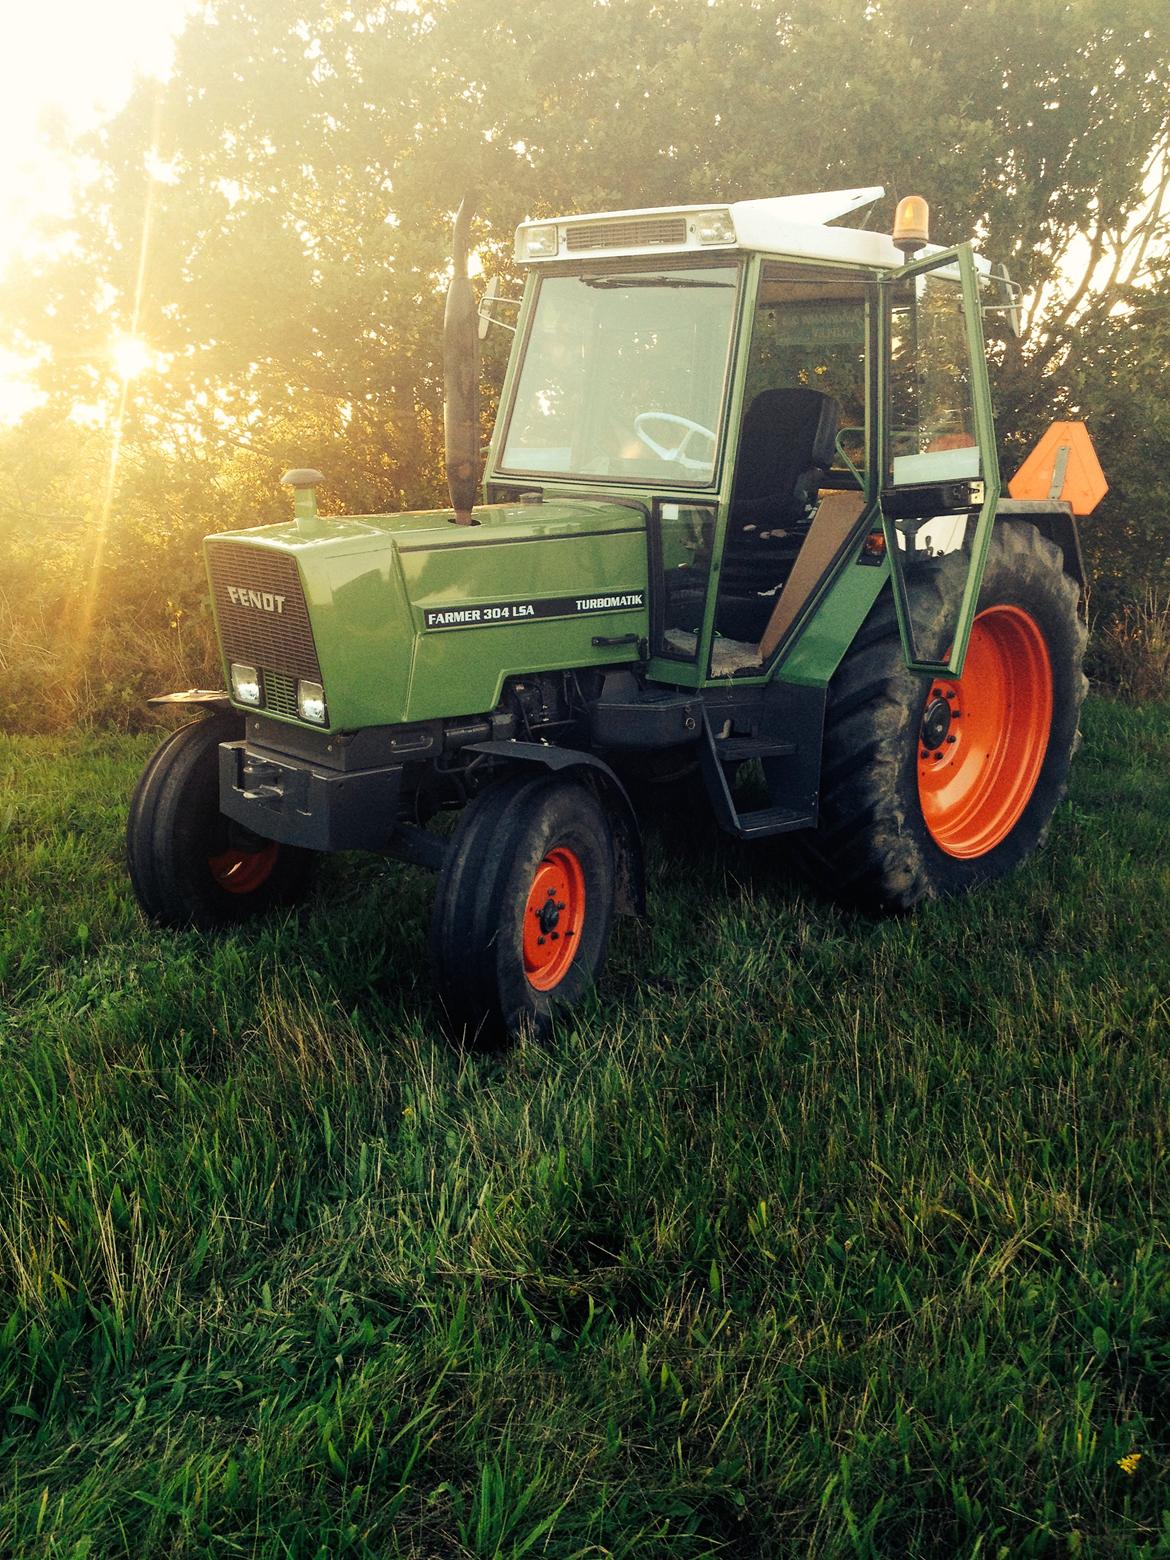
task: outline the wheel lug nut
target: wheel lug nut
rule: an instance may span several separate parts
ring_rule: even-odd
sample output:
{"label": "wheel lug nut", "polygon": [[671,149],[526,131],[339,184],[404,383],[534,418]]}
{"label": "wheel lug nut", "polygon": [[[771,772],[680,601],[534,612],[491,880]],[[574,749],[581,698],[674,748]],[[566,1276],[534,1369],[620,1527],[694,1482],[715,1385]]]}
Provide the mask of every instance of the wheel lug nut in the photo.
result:
{"label": "wheel lug nut", "polygon": [[954,744],[957,740],[955,736],[951,735],[946,738],[947,744]]}
{"label": "wheel lug nut", "polygon": [[954,690],[947,690],[945,697],[949,700],[954,700],[956,696]]}
{"label": "wheel lug nut", "polygon": [[546,940],[545,936],[538,937],[538,946],[541,946],[545,944]]}

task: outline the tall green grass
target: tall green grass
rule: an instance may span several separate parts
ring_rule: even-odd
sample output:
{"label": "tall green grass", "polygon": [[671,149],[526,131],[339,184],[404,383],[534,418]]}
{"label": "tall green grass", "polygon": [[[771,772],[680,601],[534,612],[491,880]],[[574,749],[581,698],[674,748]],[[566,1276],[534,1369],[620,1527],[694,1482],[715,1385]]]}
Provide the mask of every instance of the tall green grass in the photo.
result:
{"label": "tall green grass", "polygon": [[1170,711],[1091,703],[1073,791],[1045,851],[1007,885],[903,920],[867,922],[813,899],[786,875],[779,850],[738,848],[686,817],[650,831],[652,921],[619,927],[599,1001],[551,1043],[488,1059],[458,1058],[442,1042],[425,968],[427,875],[362,857],[328,862],[315,901],[297,914],[224,938],[156,933],[138,919],[119,863],[124,808],[147,738],[0,741],[0,989],[0,1553],[26,1556],[1117,1556],[1170,1554],[1169,954]]}

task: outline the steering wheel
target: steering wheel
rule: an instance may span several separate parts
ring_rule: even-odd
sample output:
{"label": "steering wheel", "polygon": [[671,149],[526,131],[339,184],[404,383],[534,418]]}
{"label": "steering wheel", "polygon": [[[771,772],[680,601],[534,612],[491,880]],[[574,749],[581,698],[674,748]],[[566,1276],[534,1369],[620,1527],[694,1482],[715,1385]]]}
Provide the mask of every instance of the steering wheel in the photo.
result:
{"label": "steering wheel", "polygon": [[[707,472],[711,469],[718,436],[714,431],[682,415],[656,411],[638,413],[634,420],[634,430],[639,439],[664,461],[678,463],[687,470]],[[669,448],[659,443],[646,432],[644,425],[648,422],[658,422],[683,430],[682,436],[674,446]],[[710,456],[705,459],[698,459],[683,453],[694,436],[700,436],[710,441],[711,447]]]}

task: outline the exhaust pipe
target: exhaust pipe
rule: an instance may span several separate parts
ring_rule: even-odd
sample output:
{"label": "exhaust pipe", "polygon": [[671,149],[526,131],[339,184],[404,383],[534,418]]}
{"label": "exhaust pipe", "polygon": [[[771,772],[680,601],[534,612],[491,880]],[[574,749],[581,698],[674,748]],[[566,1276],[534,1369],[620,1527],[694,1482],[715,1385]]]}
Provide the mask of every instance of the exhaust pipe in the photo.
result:
{"label": "exhaust pipe", "polygon": [[479,464],[479,349],[477,309],[467,270],[470,225],[477,199],[475,192],[466,193],[455,217],[453,237],[453,275],[447,292],[444,322],[444,424],[446,476],[456,523],[470,526],[478,482]]}

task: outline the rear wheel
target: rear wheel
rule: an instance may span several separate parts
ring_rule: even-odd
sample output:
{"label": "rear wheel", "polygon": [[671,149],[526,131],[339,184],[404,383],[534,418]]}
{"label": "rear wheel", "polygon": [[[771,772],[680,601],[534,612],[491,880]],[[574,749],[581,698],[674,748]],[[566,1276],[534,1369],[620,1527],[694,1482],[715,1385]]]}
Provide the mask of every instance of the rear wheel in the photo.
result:
{"label": "rear wheel", "polygon": [[961,860],[982,856],[1007,839],[1033,795],[1047,751],[1053,717],[1053,676],[1047,642],[1035,616],[1019,606],[1003,604],[984,609],[975,619],[962,678],[933,680],[923,711],[922,740],[917,763],[919,800],[929,835],[944,852]]}
{"label": "rear wheel", "polygon": [[134,892],[144,912],[160,925],[209,928],[237,923],[274,907],[294,903],[308,892],[316,854],[255,836],[219,812],[219,744],[243,736],[242,719],[232,714],[218,713],[174,731],[151,756],[133,795],[127,825],[127,862]]}
{"label": "rear wheel", "polygon": [[[963,677],[927,679],[906,669],[890,592],[878,601],[832,681],[826,718],[819,827],[794,842],[799,863],[833,896],[870,908],[904,909],[925,898],[957,893],[1008,873],[1042,843],[1065,788],[1086,685],[1082,670],[1086,631],[1078,615],[1079,589],[1063,569],[1061,552],[1029,525],[1003,523],[993,533]],[[942,646],[954,624],[968,561],[956,552],[923,566],[910,580],[911,607],[920,644]]]}
{"label": "rear wheel", "polygon": [[614,909],[614,845],[610,819],[592,791],[580,783],[539,774],[510,777],[481,792],[465,809],[437,886],[431,933],[432,956],[437,987],[454,1039],[487,1046],[526,1029],[546,1034],[556,1014],[568,1010],[588,992],[604,964]]}

